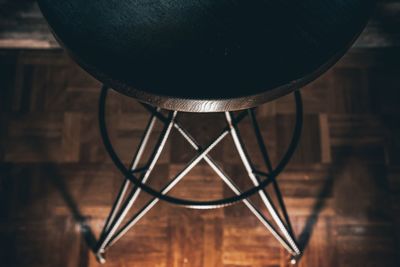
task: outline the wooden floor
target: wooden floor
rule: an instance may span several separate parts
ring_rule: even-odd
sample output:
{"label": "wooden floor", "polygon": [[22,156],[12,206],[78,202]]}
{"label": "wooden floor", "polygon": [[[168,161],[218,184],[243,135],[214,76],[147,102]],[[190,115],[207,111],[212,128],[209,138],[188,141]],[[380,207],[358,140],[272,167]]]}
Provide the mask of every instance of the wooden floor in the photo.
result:
{"label": "wooden floor", "polygon": [[[58,267],[99,266],[89,248],[93,238],[97,238],[121,182],[122,178],[108,157],[101,142],[97,120],[98,83],[77,67],[60,51],[24,51],[2,50],[0,57],[0,266]],[[299,242],[305,250],[299,266],[310,267],[384,267],[400,266],[400,55],[399,50],[353,50],[333,69],[303,90],[305,117],[301,143],[292,161],[279,180]],[[288,255],[243,204],[217,210],[199,211],[183,209],[163,203],[159,204],[107,253],[107,266],[114,267],[140,266],[197,267],[267,267],[288,266]],[[131,158],[148,116],[141,106],[131,99],[112,93],[109,97],[107,118],[112,139],[118,152],[127,163]],[[275,165],[286,148],[294,122],[293,96],[288,96],[258,108],[258,114],[269,150]],[[203,164],[194,169],[171,194],[175,196],[205,199],[232,195],[207,165]],[[180,136],[174,132],[150,180],[153,186],[159,188],[183,167],[195,154]],[[222,115],[182,114],[179,119],[202,144],[207,144],[224,125]],[[243,189],[250,187],[248,178],[228,137],[212,154]],[[245,120],[241,127],[245,140],[257,165],[261,166],[261,157],[256,152],[256,142],[250,130],[249,120]],[[139,208],[149,197],[143,193],[135,209]],[[85,219],[88,227],[82,229],[81,224]],[[162,128],[158,124],[156,134]]]}

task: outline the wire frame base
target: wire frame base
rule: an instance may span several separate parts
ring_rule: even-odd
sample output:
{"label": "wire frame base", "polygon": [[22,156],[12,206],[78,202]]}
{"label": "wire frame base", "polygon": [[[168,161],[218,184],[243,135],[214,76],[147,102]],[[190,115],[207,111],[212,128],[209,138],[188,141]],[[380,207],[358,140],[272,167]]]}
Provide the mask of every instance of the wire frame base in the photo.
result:
{"label": "wire frame base", "polygon": [[[105,119],[105,102],[108,88],[103,86],[100,102],[99,117],[103,141],[112,159],[124,174],[125,178],[100,235],[96,248],[95,254],[97,259],[100,263],[105,263],[105,252],[119,240],[155,206],[161,199],[190,208],[203,209],[220,208],[240,201],[244,203],[260,222],[286,250],[291,256],[290,264],[295,264],[300,257],[302,253],[296,241],[289,217],[276,177],[284,168],[289,161],[297,145],[300,135],[302,123],[302,112],[301,97],[299,91],[295,91],[296,108],[296,125],[292,140],[287,152],[277,167],[273,168],[268,152],[261,133],[254,109],[245,110],[235,117],[232,112],[224,112],[227,125],[221,133],[207,146],[203,148],[181,125],[177,119],[178,111],[169,111],[167,116],[163,115],[160,109],[143,104],[150,114],[150,117],[130,166],[121,168],[121,162],[113,149],[106,130]],[[203,159],[218,176],[232,191],[236,197],[215,201],[199,202],[168,197],[167,194]],[[198,154],[174,177],[158,192],[145,185],[158,161],[173,128],[180,134]],[[232,179],[224,172],[222,167],[208,154],[228,135],[232,137],[234,145],[250,179],[254,186],[252,190],[242,192]],[[250,117],[252,125],[261,154],[268,172],[261,172],[255,168],[247,151],[241,136],[238,125],[246,115]],[[158,138],[155,146],[144,168],[139,168],[139,163],[147,146],[157,120],[163,122],[163,128]],[[142,190],[154,195],[152,199],[145,204],[142,208],[122,225],[123,222]],[[254,193],[258,193],[272,220],[270,220],[247,198]],[[272,186],[277,199],[277,206],[272,200],[265,187],[270,184]],[[265,177],[264,181],[259,177]]]}

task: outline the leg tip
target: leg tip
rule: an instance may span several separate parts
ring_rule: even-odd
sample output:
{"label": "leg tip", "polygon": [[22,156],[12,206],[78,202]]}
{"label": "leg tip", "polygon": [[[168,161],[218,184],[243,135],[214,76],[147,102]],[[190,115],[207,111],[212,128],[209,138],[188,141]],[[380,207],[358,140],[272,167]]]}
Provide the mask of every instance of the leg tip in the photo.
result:
{"label": "leg tip", "polygon": [[301,257],[301,254],[297,254],[299,255],[293,256],[291,257],[289,263],[294,266],[297,265]]}
{"label": "leg tip", "polygon": [[101,264],[105,264],[106,262],[106,260],[104,256],[104,253],[96,253],[96,260]]}

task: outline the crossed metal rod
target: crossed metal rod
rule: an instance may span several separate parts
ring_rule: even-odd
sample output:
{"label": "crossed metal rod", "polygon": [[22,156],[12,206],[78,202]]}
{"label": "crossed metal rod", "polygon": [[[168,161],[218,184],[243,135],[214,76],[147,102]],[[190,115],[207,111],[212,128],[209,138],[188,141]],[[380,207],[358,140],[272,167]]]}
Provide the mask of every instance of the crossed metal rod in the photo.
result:
{"label": "crossed metal rod", "polygon": [[[202,148],[196,141],[176,120],[177,111],[170,111],[168,117],[164,116],[159,110],[144,104],[142,105],[152,114],[147,125],[143,136],[140,142],[136,153],[130,165],[131,172],[140,172],[141,176],[139,180],[143,183],[147,181],[154,167],[157,162],[173,127],[181,134],[184,138],[198,153],[188,164],[185,168],[180,171],[161,191],[162,194],[166,194],[179,183],[190,170],[194,167],[203,159],[216,173],[229,188],[237,195],[242,194],[239,188],[232,180],[212,158],[208,153],[229,134],[231,134],[236,148],[251,180],[256,187],[260,184],[260,175],[267,177],[273,185],[278,201],[280,207],[284,217],[284,222],[277,211],[266,190],[260,190],[259,194],[269,213],[281,232],[280,234],[273,225],[255,205],[248,199],[241,200],[250,210],[281,244],[293,257],[299,257],[301,253],[299,248],[295,240],[288,216],[279,187],[274,176],[259,171],[255,169],[248,155],[238,129],[237,125],[246,115],[250,116],[255,134],[266,165],[269,173],[272,173],[273,169],[255,117],[254,111],[242,112],[235,118],[230,112],[224,112],[228,126],[224,128],[217,138],[206,147]],[[105,262],[104,252],[126,234],[159,200],[158,198],[153,198],[148,202],[131,218],[121,227],[119,227],[139,195],[141,191],[135,184],[127,197],[126,197],[131,182],[126,178],[121,187],[116,200],[107,219],[99,240],[96,252],[96,256],[100,262]],[[153,152],[144,168],[137,168],[142,157],[150,136],[153,130],[156,118],[164,123],[164,127],[155,146]],[[191,208],[206,208],[208,207],[197,206]]]}
{"label": "crossed metal rod", "polygon": [[[256,138],[261,153],[265,164],[269,173],[273,172],[272,164],[269,156],[268,151],[264,142],[257,119],[256,120],[255,109],[253,108],[248,110],[248,114],[249,114]],[[292,237],[294,235],[293,230],[287,210],[284,202],[283,197],[275,176],[271,176],[274,191],[278,200],[279,205],[281,210],[283,214],[287,229]]]}

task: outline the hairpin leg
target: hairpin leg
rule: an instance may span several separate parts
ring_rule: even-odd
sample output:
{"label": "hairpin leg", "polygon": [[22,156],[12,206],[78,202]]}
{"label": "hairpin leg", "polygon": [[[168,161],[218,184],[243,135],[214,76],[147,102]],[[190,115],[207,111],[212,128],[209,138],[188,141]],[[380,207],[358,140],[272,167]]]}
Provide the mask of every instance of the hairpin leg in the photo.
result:
{"label": "hairpin leg", "polygon": [[[146,127],[144,133],[140,142],[138,148],[129,169],[133,171],[137,169],[138,165],[147,145],[150,136],[153,130],[156,119],[154,115],[151,115]],[[102,236],[108,231],[111,223],[113,222],[117,212],[119,210],[123,200],[128,190],[130,183],[129,179],[125,179],[121,187],[116,200],[109,215],[107,219],[101,235]]]}
{"label": "hairpin leg", "polygon": [[[251,120],[255,134],[257,140],[258,146],[263,157],[264,162],[270,174],[274,171],[269,156],[268,151],[264,142],[259,126],[254,109],[248,109],[249,115]],[[292,237],[294,236],[293,230],[287,210],[283,199],[282,194],[275,176],[271,176],[273,187],[278,200],[279,205],[281,210],[283,214],[286,225],[289,232]]]}
{"label": "hairpin leg", "polygon": [[[281,244],[290,253],[294,256],[297,254],[275,229],[262,213],[262,212],[257,209],[248,199],[241,200],[250,210],[261,222],[272,234]],[[242,194],[239,188],[233,181],[212,158],[209,154],[204,159],[209,165],[225,183],[236,195]],[[202,149],[195,140],[176,122],[174,125],[175,127],[188,142],[192,147],[198,151]]]}
{"label": "hairpin leg", "polygon": [[[250,210],[284,247],[293,255],[297,255],[295,251],[291,247],[285,240],[275,229],[272,225],[266,218],[249,200],[246,199],[242,201]],[[124,226],[121,229],[110,242],[107,247],[113,245],[117,241],[132,227],[157,203],[158,199],[154,199],[146,205]],[[237,195],[241,194],[239,188],[234,183],[222,170],[218,165],[211,157],[211,156],[205,153],[204,159],[211,167],[220,177],[231,189]],[[194,139],[181,127],[177,121],[175,121],[174,126],[178,131],[188,142],[193,148],[200,152],[202,149]],[[157,117],[164,121],[166,121],[162,114],[158,112]],[[165,189],[163,192],[164,193],[168,192]]]}
{"label": "hairpin leg", "polygon": [[[190,170],[192,170],[207,154],[229,134],[229,130],[224,130],[208,147],[191,160],[191,162],[172,179],[161,191],[162,194],[166,194],[180,182]],[[159,200],[158,198],[153,198],[131,219],[114,235],[110,239],[110,240],[107,244],[107,248],[113,245],[117,241],[147,213]]]}
{"label": "hairpin leg", "polygon": [[[103,255],[106,246],[112,236],[113,236],[139,195],[141,190],[136,186],[134,186],[131,192],[126,201],[119,211],[117,212],[113,210],[112,213],[117,213],[113,216],[112,214],[110,215],[114,217],[114,220],[105,226],[107,231],[104,231],[104,234],[100,238],[96,252],[96,256],[100,262],[105,262]],[[175,110],[170,117],[169,122],[170,123],[166,124],[154,151],[151,157],[149,165],[142,175],[141,180],[144,184],[146,182],[150,175],[163,149],[171,131],[177,112]],[[121,193],[117,198],[117,202],[121,202],[122,200]],[[144,140],[147,142],[148,137],[145,137],[150,134],[146,131]],[[138,160],[134,159],[133,164],[138,164]],[[140,157],[143,153],[143,149],[139,149],[140,153]],[[124,191],[126,182],[125,180],[122,190]],[[118,203],[119,207],[122,203]]]}
{"label": "hairpin leg", "polygon": [[[260,190],[259,194],[272,218],[280,231],[275,230],[275,226],[265,216],[249,199],[242,199],[242,201],[249,209],[293,257],[290,263],[295,264],[301,253],[297,246],[280,190],[274,176],[282,170],[289,159],[295,143],[299,139],[294,138],[286,155],[277,168],[273,169],[253,110],[242,111],[235,119],[230,112],[225,112],[226,120],[228,124],[216,139],[203,149],[189,133],[176,121],[177,111],[170,112],[168,117],[164,116],[158,109],[142,104],[152,114],[130,168],[132,172],[141,173],[140,182],[145,183],[149,177],[163,149],[173,126],[198,153],[167,185],[161,190],[161,194],[166,195],[173,188],[203,159],[217,174],[228,187],[237,195],[243,194],[233,181],[212,158],[208,153],[229,134],[231,134],[236,148],[252,182],[255,186],[259,186],[261,182],[258,175],[267,177],[266,184],[272,183],[285,221],[281,218],[266,190]],[[145,205],[126,223],[121,227],[119,227],[142,190],[135,184],[126,198],[130,184],[129,180],[125,179],[102,232],[96,252],[96,256],[100,262],[105,263],[104,252],[114,244],[157,204],[159,198],[153,198]],[[258,144],[269,173],[263,173],[255,170],[241,138],[237,125],[246,115],[250,116]],[[155,122],[156,118],[164,123],[164,129],[145,168],[137,169],[138,164],[143,154]],[[199,209],[222,207],[219,205],[198,204],[194,206],[186,207]],[[297,110],[301,115],[301,97],[297,94],[296,99],[298,106]],[[296,123],[295,137],[299,137],[299,130]],[[298,124],[302,125],[300,119]]]}
{"label": "hairpin leg", "polygon": [[[249,157],[245,149],[242,141],[237,130],[237,125],[232,122],[234,121],[230,112],[225,112],[226,119],[229,126],[234,143],[242,161],[247,171],[250,178],[255,186],[259,186],[259,179],[256,175],[253,167]],[[294,239],[286,228],[269,197],[262,189],[259,193],[262,200],[267,208],[273,219],[290,245],[297,255],[300,255],[300,251]]]}

